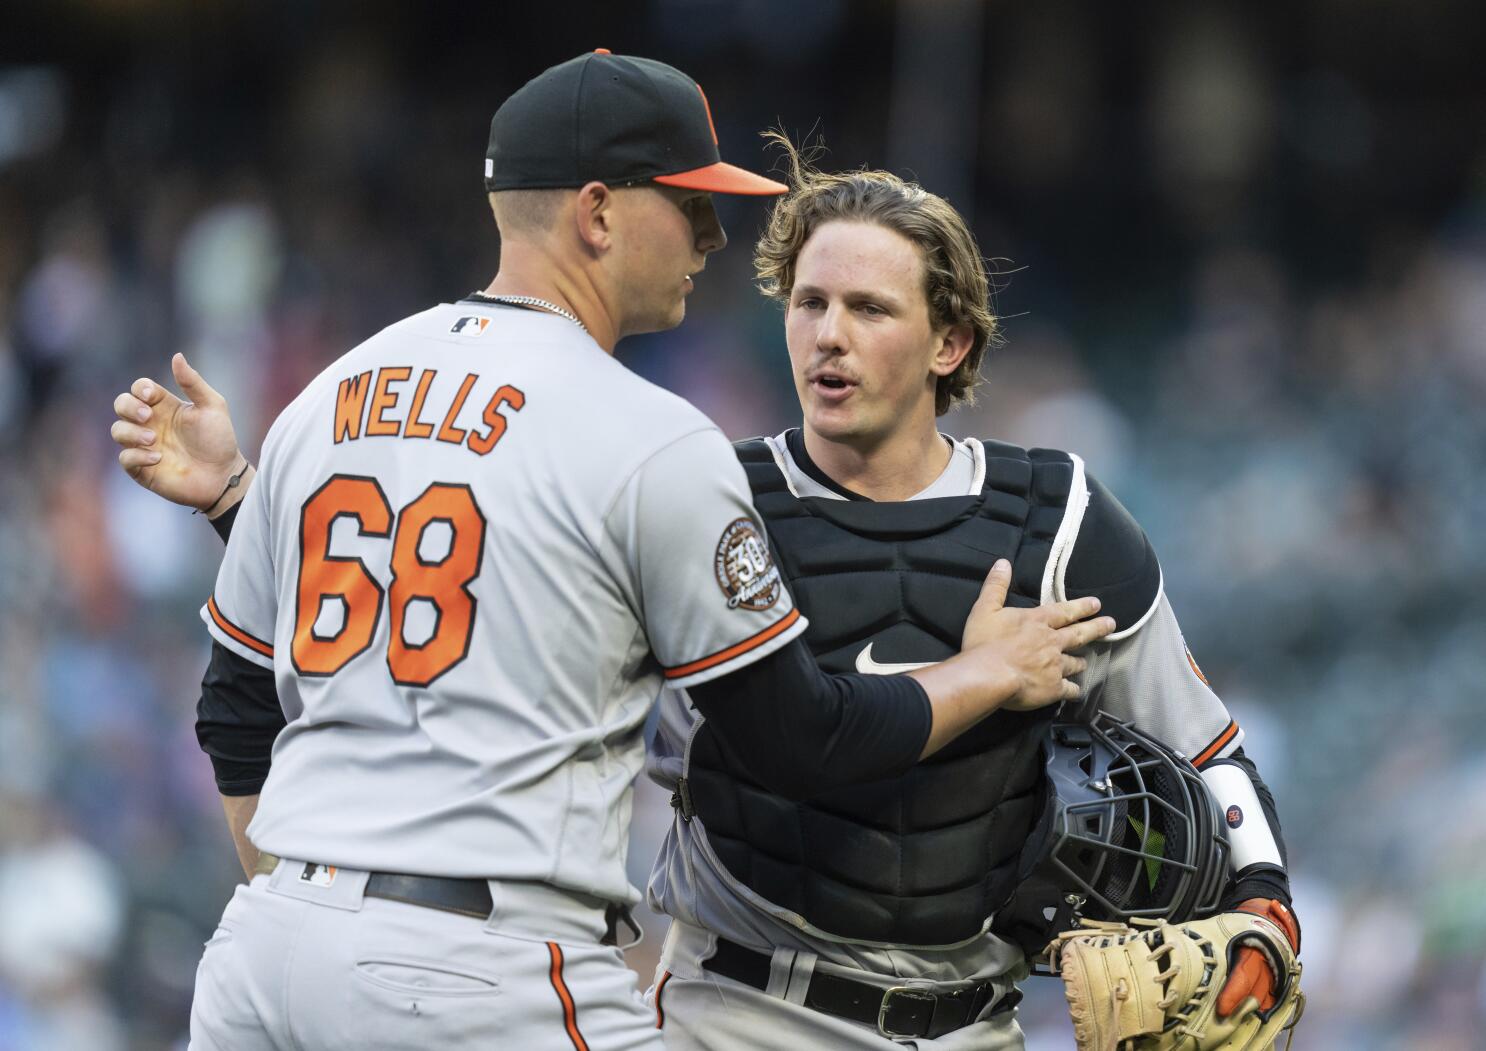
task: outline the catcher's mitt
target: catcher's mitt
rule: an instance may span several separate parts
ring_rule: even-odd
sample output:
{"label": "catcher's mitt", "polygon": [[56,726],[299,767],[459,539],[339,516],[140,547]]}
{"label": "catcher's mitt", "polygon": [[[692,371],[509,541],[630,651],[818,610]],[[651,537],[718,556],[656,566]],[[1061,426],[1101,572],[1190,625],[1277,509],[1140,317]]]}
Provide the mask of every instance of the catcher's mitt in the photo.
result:
{"label": "catcher's mitt", "polygon": [[[1049,965],[1062,976],[1080,1051],[1268,1051],[1281,1032],[1292,1029],[1303,1011],[1304,997],[1299,988],[1301,966],[1285,932],[1268,918],[1247,912],[1229,912],[1180,924],[1136,920],[1134,926],[1085,920],[1080,929],[1060,934],[1048,948]],[[1217,998],[1241,949],[1249,945],[1263,954],[1276,978],[1273,1007],[1264,1011],[1255,997],[1247,997],[1227,1018],[1218,1018]]]}

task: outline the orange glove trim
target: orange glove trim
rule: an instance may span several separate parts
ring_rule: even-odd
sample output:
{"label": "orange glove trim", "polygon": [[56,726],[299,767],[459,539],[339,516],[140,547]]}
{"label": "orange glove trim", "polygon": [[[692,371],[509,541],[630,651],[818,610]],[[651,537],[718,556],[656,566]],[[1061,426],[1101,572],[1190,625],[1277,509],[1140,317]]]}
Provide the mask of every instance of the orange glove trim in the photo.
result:
{"label": "orange glove trim", "polygon": [[[1275,978],[1265,956],[1258,950],[1244,945],[1239,950],[1234,966],[1217,999],[1216,1013],[1219,1018],[1227,1018],[1250,996],[1257,999],[1261,1011],[1269,1011],[1276,1005]],[[1290,909],[1278,900],[1255,898],[1244,901],[1234,910],[1259,915],[1273,922],[1283,930],[1293,949],[1298,953],[1300,938],[1299,924]]]}

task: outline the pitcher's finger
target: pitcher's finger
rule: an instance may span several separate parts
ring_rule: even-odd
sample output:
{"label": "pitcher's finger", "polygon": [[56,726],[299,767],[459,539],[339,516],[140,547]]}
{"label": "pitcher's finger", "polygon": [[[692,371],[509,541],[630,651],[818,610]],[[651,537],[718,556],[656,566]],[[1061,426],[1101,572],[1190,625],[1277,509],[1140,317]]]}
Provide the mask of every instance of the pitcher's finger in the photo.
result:
{"label": "pitcher's finger", "polygon": [[1068,679],[1063,679],[1060,700],[1065,701],[1069,701],[1078,700],[1081,696],[1081,690],[1078,684]]}
{"label": "pitcher's finger", "polygon": [[1079,649],[1112,633],[1116,626],[1114,618],[1105,616],[1090,620],[1084,620],[1067,626],[1058,630],[1059,641],[1062,649],[1067,652]]}
{"label": "pitcher's finger", "polygon": [[161,453],[151,450],[132,448],[125,448],[120,451],[118,459],[121,465],[131,476],[135,476],[143,469],[157,464],[161,458]]}
{"label": "pitcher's finger", "polygon": [[181,389],[193,404],[200,406],[211,406],[224,402],[222,397],[187,360],[183,353],[177,352],[172,359],[172,372]]}
{"label": "pitcher's finger", "polygon": [[1082,598],[1072,599],[1042,607],[1045,612],[1047,623],[1055,628],[1060,628],[1077,621],[1081,621],[1091,616],[1101,608],[1100,600],[1092,595]]}
{"label": "pitcher's finger", "polygon": [[126,392],[118,395],[115,399],[113,405],[117,417],[122,420],[128,420],[134,422],[141,422],[147,419],[151,414],[149,406],[130,393]]}
{"label": "pitcher's finger", "polygon": [[146,405],[153,405],[157,403],[166,395],[167,391],[157,383],[148,377],[142,377],[135,380],[130,389],[130,393]]}
{"label": "pitcher's finger", "polygon": [[146,447],[152,445],[157,437],[154,431],[123,419],[117,420],[111,425],[110,432],[112,439],[118,444],[127,448],[140,447]]}
{"label": "pitcher's finger", "polygon": [[1087,661],[1083,658],[1064,653],[1062,657],[1062,674],[1064,678],[1071,678],[1084,672],[1087,668]]}

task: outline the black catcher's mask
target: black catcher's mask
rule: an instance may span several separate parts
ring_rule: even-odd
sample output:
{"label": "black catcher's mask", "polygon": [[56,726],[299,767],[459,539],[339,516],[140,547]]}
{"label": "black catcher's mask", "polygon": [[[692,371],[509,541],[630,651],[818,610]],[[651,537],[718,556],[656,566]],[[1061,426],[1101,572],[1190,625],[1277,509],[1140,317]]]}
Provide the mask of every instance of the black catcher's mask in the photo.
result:
{"label": "black catcher's mask", "polygon": [[993,931],[1019,944],[1030,958],[1038,956],[1057,933],[1072,928],[1077,918],[1126,921],[1138,917],[1176,922],[1217,912],[1229,864],[1223,818],[1193,764],[1155,739],[1102,712],[1090,723],[1059,722],[1048,726],[1043,744],[1047,798],[1043,814],[1022,858],[1023,879],[1008,904],[998,911]]}

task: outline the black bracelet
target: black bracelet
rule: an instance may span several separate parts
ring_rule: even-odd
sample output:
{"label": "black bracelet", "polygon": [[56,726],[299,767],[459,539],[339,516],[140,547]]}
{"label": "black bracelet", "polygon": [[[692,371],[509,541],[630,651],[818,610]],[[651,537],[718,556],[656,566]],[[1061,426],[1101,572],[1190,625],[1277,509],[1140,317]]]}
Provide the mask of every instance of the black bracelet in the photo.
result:
{"label": "black bracelet", "polygon": [[244,466],[236,473],[230,476],[221,493],[208,508],[195,510],[191,514],[210,514],[228,493],[231,490],[239,485],[243,476],[253,465],[245,460]]}

